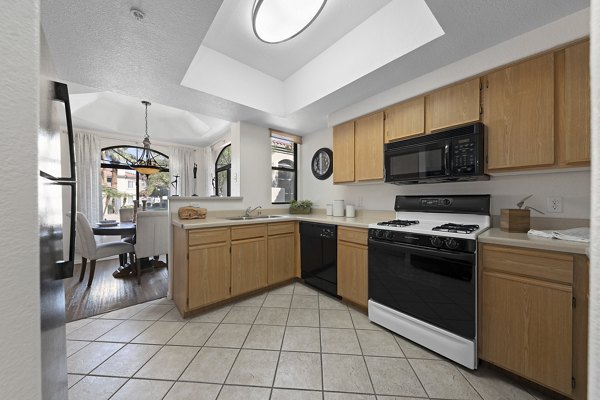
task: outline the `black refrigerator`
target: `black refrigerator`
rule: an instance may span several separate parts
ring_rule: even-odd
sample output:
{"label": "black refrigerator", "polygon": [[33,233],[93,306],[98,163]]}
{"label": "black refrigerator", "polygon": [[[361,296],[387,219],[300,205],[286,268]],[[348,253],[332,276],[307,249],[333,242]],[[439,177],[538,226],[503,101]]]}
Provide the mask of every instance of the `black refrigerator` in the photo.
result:
{"label": "black refrigerator", "polygon": [[66,336],[65,331],[65,299],[63,279],[73,277],[75,230],[75,195],[76,185],[72,126],[67,85],[42,78],[40,82],[40,123],[38,135],[38,163],[39,167],[38,198],[40,261],[41,340],[42,382],[42,400],[67,400]]}

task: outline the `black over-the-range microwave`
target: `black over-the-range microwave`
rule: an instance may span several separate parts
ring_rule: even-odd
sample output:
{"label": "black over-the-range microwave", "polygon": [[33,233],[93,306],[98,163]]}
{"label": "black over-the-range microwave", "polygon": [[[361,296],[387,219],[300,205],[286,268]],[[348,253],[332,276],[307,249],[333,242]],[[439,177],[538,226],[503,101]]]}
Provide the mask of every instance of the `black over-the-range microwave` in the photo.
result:
{"label": "black over-the-range microwave", "polygon": [[485,149],[484,126],[480,123],[475,123],[427,135],[386,144],[384,148],[385,182],[399,184],[408,184],[480,180],[488,180],[489,176],[484,173],[485,159]]}

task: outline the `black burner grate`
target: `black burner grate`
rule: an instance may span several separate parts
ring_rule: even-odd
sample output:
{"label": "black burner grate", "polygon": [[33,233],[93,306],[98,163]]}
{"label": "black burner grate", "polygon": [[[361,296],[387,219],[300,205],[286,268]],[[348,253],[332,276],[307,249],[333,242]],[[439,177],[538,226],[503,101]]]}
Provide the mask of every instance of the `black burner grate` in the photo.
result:
{"label": "black burner grate", "polygon": [[399,227],[403,227],[417,224],[420,222],[417,220],[392,220],[390,221],[380,222],[376,224],[382,226]]}
{"label": "black burner grate", "polygon": [[468,234],[473,232],[479,229],[479,225],[465,225],[452,223],[448,223],[432,228],[433,231],[447,232]]}

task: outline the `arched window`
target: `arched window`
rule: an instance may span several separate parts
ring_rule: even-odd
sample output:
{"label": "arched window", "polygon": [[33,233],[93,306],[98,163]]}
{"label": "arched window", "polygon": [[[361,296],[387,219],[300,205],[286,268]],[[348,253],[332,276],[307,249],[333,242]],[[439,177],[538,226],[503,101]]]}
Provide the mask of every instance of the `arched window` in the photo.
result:
{"label": "arched window", "polygon": [[229,144],[220,151],[215,163],[215,195],[218,196],[227,197],[231,196],[231,144]]}
{"label": "arched window", "polygon": [[143,151],[143,147],[131,146],[112,146],[101,149],[101,174],[102,196],[102,214],[104,219],[114,219],[120,222],[121,209],[133,209],[133,201],[137,199],[140,209],[146,200],[146,208],[155,209],[167,208],[167,198],[170,190],[169,159],[167,155],[157,151],[151,150],[153,156],[160,166],[160,172],[148,176],[139,174],[128,165],[138,159]]}

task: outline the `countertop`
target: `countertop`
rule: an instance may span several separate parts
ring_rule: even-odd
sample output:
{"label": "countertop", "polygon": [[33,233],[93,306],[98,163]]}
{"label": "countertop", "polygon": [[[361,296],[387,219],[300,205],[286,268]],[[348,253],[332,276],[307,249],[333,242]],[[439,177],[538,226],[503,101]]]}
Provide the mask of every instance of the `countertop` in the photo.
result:
{"label": "countertop", "polygon": [[336,217],[319,214],[310,214],[306,215],[298,214],[293,215],[285,214],[277,218],[261,218],[246,220],[230,220],[223,218],[219,218],[215,217],[211,218],[192,220],[181,220],[177,217],[173,217],[172,224],[183,229],[191,229],[215,227],[220,227],[251,224],[270,223],[289,221],[301,221],[321,223],[360,228],[368,228],[369,224],[381,221],[382,219],[376,215],[370,215],[358,216],[354,218],[340,217]]}
{"label": "countertop", "polygon": [[514,233],[502,231],[498,228],[492,228],[479,235],[478,239],[480,243],[486,243],[504,245],[544,250],[588,255],[589,249],[589,243],[585,243],[546,238],[530,236],[525,233]]}
{"label": "countertop", "polygon": [[[353,218],[328,216],[323,214],[310,214],[306,215],[298,214],[293,215],[285,214],[277,218],[270,218],[243,220],[230,220],[220,217],[209,217],[205,219],[189,220],[181,220],[174,216],[172,220],[172,225],[185,229],[192,229],[266,223],[272,223],[290,221],[304,221],[367,229],[368,225],[386,219],[379,213],[366,213]],[[498,228],[492,228],[482,233],[478,238],[478,242],[544,250],[589,255],[589,243],[584,243],[530,236],[525,233],[512,233],[503,231]]]}

